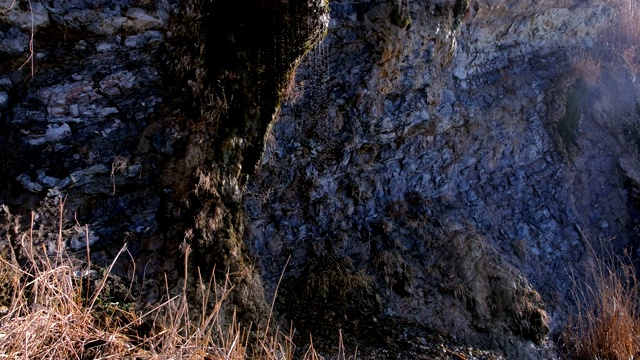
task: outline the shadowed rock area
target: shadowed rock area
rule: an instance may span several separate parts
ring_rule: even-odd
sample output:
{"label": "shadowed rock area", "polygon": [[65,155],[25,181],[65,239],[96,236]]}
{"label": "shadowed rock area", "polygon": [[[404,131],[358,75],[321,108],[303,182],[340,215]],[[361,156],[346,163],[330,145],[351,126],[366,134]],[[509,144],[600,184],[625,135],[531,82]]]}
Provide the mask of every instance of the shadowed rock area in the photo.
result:
{"label": "shadowed rock area", "polygon": [[[182,252],[188,245],[194,249],[191,261],[206,274],[217,268],[219,280],[227,273],[234,274],[235,291],[228,304],[238,306],[238,317],[248,324],[266,321],[267,312],[262,283],[243,241],[242,204],[243,184],[260,156],[264,134],[278,106],[281,92],[300,57],[324,36],[328,20],[326,3],[298,1],[289,3],[258,1],[238,3],[201,1],[145,1],[84,3],[57,1],[29,6],[19,3],[3,14],[2,80],[3,96],[1,203],[8,205],[13,213],[27,213],[65,198],[67,226],[79,229],[67,246],[77,251],[85,248],[84,224],[88,224],[93,263],[107,266],[125,242],[136,266],[129,259],[119,262],[115,272],[140,281],[142,301],[158,302],[164,290],[163,273],[167,272],[173,287],[180,277]],[[46,20],[34,23],[34,74],[29,73],[31,61],[20,67],[28,55],[32,13]],[[44,218],[35,225],[40,229],[56,221]]]}
{"label": "shadowed rock area", "polygon": [[[637,154],[639,136],[636,79],[623,69],[605,68],[597,88],[576,71],[576,59],[595,48],[615,17],[615,10],[604,1],[388,0],[375,1],[253,0],[241,1],[171,0],[1,2],[0,35],[0,205],[25,219],[36,210],[35,229],[44,232],[58,224],[57,204],[64,199],[63,229],[69,250],[82,252],[89,243],[92,263],[107,267],[125,243],[131,256],[117,261],[114,273],[134,280],[134,296],[150,305],[163,300],[166,274],[171,293],[182,285],[185,248],[190,248],[188,283],[198,304],[197,268],[222,280],[230,272],[234,288],[223,314],[231,319],[234,309],[243,324],[264,324],[281,275],[274,316],[282,325],[293,321],[297,343],[304,344],[311,334],[318,347],[331,353],[340,335],[365,358],[435,358],[424,346],[445,341],[490,350],[509,359],[539,359],[556,357],[555,340],[576,305],[571,297],[576,275],[588,272],[603,247],[616,253],[626,248],[635,259],[640,181]],[[17,249],[20,226],[0,234]]]}

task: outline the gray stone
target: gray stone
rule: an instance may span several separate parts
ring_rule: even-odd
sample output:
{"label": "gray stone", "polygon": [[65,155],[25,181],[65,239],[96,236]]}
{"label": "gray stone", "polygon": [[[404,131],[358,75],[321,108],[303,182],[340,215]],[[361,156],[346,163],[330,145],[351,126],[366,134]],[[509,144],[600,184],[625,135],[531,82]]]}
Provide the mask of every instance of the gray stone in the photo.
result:
{"label": "gray stone", "polygon": [[140,8],[131,7],[127,11],[125,15],[128,19],[124,25],[125,26],[131,28],[135,31],[142,31],[162,27],[164,24],[163,20],[157,15],[159,15],[157,12],[154,16],[144,10]]}
{"label": "gray stone", "polygon": [[28,35],[22,32],[16,27],[11,27],[8,32],[4,34],[0,32],[0,52],[6,53],[8,56],[16,57],[21,55],[28,51],[29,41]]}
{"label": "gray stone", "polygon": [[0,108],[7,108],[8,103],[9,99],[9,95],[7,92],[1,91],[0,92]]}
{"label": "gray stone", "polygon": [[10,9],[7,11],[0,11],[0,18],[5,22],[18,27],[25,31],[30,31],[39,27],[49,25],[49,20],[48,12],[46,9],[40,2],[32,1],[29,4],[29,9],[21,10],[21,6],[15,6],[18,4],[14,1],[4,1],[6,4],[0,4],[0,9]]}
{"label": "gray stone", "polygon": [[[247,184],[252,195],[271,182],[295,183],[302,180],[298,174],[305,174],[305,181],[314,182],[338,172],[341,178],[334,190],[306,192],[285,187],[276,204],[287,213],[302,207],[344,208],[353,227],[379,219],[388,235],[398,246],[390,251],[401,256],[415,269],[427,271],[415,254],[398,249],[410,248],[414,237],[432,237],[439,229],[416,216],[429,212],[431,220],[462,232],[478,232],[493,249],[505,249],[495,257],[522,267],[521,271],[533,284],[546,283],[559,288],[568,281],[559,267],[578,260],[581,250],[561,241],[579,238],[574,229],[567,229],[558,221],[566,215],[560,210],[546,205],[570,206],[569,192],[599,194],[588,186],[565,186],[569,181],[555,147],[546,112],[557,73],[566,66],[566,60],[554,58],[556,51],[567,51],[573,46],[580,46],[584,35],[602,28],[609,21],[597,2],[573,8],[530,2],[507,4],[496,1],[484,1],[471,11],[469,22],[454,33],[437,28],[438,20],[417,7],[411,13],[411,28],[401,33],[380,19],[383,6],[365,6],[355,11],[348,2],[334,2],[328,38],[299,68],[297,75],[305,78],[306,92],[295,104],[285,104],[273,129],[273,151],[281,155],[265,161],[255,179]],[[372,258],[356,252],[357,243],[383,234],[344,233],[344,220],[335,223],[312,211],[298,220],[306,225],[305,239],[319,239],[313,246],[318,253],[331,252],[337,233],[348,239],[339,252],[360,269],[370,269]],[[416,318],[432,302],[424,292],[413,291],[402,307],[383,295],[381,300],[393,314]],[[349,126],[343,129],[345,138],[362,139],[355,147],[317,130],[320,125],[335,121],[345,108],[358,109],[349,114]],[[283,265],[281,254],[293,249],[303,240],[283,221],[280,226],[283,242],[276,254],[258,250],[257,256]],[[322,142],[324,152],[338,152],[336,160],[318,170],[317,152],[292,154],[286,146],[303,137],[315,149]],[[265,224],[275,203],[245,207],[249,223]],[[431,47],[425,56],[425,37],[436,37],[440,52]],[[259,224],[247,239],[250,243],[263,241]],[[503,240],[524,241],[520,258],[513,251],[513,246]],[[552,312],[566,305],[560,301],[550,300],[546,307]],[[278,278],[276,271],[263,266],[265,278]],[[443,251],[425,249],[427,256],[443,257]],[[554,291],[541,290],[544,299],[557,299]],[[599,165],[591,160],[585,161],[582,170]],[[415,286],[428,287],[428,280],[416,280]],[[414,234],[411,226],[420,226],[421,234]],[[328,64],[317,70],[318,59]],[[434,318],[425,314],[422,325]],[[462,329],[459,339],[470,335]],[[589,225],[601,229],[598,220]],[[593,176],[586,172],[584,183]],[[343,94],[359,94],[352,99]],[[449,333],[456,327],[445,326]],[[384,294],[384,285],[376,290]]]}
{"label": "gray stone", "polygon": [[67,246],[73,250],[78,251],[85,250],[95,244],[99,239],[99,238],[95,232],[91,231],[88,226],[82,226],[76,225],[73,230],[75,234],[73,234],[68,238],[67,242]]}
{"label": "gray stone", "polygon": [[46,176],[41,179],[41,182],[49,188],[58,187],[61,182],[62,182],[61,179],[56,178],[54,177]]}
{"label": "gray stone", "polygon": [[53,142],[61,140],[67,137],[71,136],[71,130],[70,126],[66,123],[59,124],[51,124],[47,126],[46,135],[46,142]]}
{"label": "gray stone", "polygon": [[41,184],[32,181],[30,177],[26,174],[22,174],[17,177],[16,178],[25,189],[32,192],[37,193],[43,190],[43,188]]}

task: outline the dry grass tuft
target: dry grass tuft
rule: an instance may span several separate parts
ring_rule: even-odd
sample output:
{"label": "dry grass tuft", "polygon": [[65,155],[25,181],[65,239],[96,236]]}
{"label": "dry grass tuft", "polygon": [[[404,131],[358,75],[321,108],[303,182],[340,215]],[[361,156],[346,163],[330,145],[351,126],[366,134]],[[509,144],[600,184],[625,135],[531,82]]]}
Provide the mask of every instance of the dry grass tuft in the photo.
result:
{"label": "dry grass tuft", "polygon": [[608,5],[616,11],[616,16],[612,21],[612,25],[608,32],[604,34],[605,50],[611,54],[617,54],[621,59],[624,65],[630,73],[634,81],[640,73],[640,4],[635,0],[609,0]]}
{"label": "dry grass tuft", "polygon": [[570,82],[573,83],[577,81],[582,81],[586,85],[590,87],[596,86],[602,72],[600,59],[584,54],[573,59],[571,66],[571,71]]}
{"label": "dry grass tuft", "polygon": [[613,13],[609,26],[600,34],[599,45],[586,52],[579,52],[575,54],[571,62],[571,68],[561,85],[570,86],[579,81],[589,87],[594,87],[598,84],[603,69],[619,69],[628,73],[634,82],[640,73],[640,4],[635,0],[607,0],[607,5],[612,9]]}
{"label": "dry grass tuft", "polygon": [[87,292],[88,277],[77,270],[73,260],[65,255],[60,237],[53,256],[47,256],[47,248],[34,248],[33,225],[28,233],[22,236],[21,245],[26,264],[20,267],[14,256],[10,259],[0,259],[1,281],[4,286],[11,286],[14,296],[0,319],[0,352],[10,358],[22,359],[49,358],[66,358],[70,359],[91,358],[127,353],[131,347],[125,335],[101,327],[92,310],[94,302],[87,306],[88,295],[95,299],[102,289],[97,289],[91,294]]}
{"label": "dry grass tuft", "polygon": [[[41,248],[33,244],[42,243],[33,229],[33,215],[31,227],[19,240],[20,262],[14,252],[9,259],[0,258],[0,285],[5,292],[14,294],[7,305],[0,307],[0,355],[13,359],[120,359],[124,358],[147,359],[190,359],[229,360],[252,359],[282,360],[294,358],[293,329],[286,335],[279,331],[258,331],[249,344],[249,329],[241,329],[234,317],[223,324],[220,309],[233,288],[229,275],[221,283],[212,277],[206,284],[200,276],[197,280],[201,305],[195,306],[187,297],[187,268],[189,249],[185,249],[185,270],[182,291],[172,296],[167,290],[166,301],[143,313],[111,302],[104,293],[111,280],[109,274],[118,257],[127,252],[125,245],[101,277],[97,277],[98,271],[92,270],[90,262],[84,262],[66,253],[61,228],[54,250],[44,244]],[[305,359],[322,359],[311,346],[305,355]]]}
{"label": "dry grass tuft", "polygon": [[640,314],[638,310],[638,304],[640,288],[634,267],[626,262],[617,260],[608,266],[602,260],[595,267],[593,278],[593,285],[576,286],[574,296],[579,304],[577,314],[570,318],[562,338],[567,352],[572,358],[579,359],[625,360],[636,358],[640,353]]}
{"label": "dry grass tuft", "polygon": [[616,25],[615,26],[618,30],[618,34],[620,43],[629,46],[634,46],[640,42],[640,7],[637,1],[633,0],[609,0],[608,5],[617,10],[617,14],[615,20]]}

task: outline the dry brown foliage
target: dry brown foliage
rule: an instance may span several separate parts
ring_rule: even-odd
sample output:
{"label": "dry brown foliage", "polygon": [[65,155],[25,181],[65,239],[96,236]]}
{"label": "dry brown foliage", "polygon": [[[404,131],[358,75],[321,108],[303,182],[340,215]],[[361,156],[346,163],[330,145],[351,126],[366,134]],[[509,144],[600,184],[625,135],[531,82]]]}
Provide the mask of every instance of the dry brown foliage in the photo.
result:
{"label": "dry brown foliage", "polygon": [[597,85],[604,68],[619,69],[627,72],[634,81],[640,74],[640,4],[635,0],[607,0],[607,4],[612,11],[610,25],[600,33],[598,45],[588,51],[575,54],[571,62],[571,68],[564,80],[563,85],[570,86],[581,80],[587,87],[593,87]]}
{"label": "dry brown foliage", "polygon": [[579,359],[625,360],[636,358],[640,353],[640,314],[638,310],[639,291],[640,289],[635,269],[629,262],[616,259],[608,265],[600,260],[593,270],[593,285],[583,284],[576,284],[574,296],[578,304],[578,313],[570,317],[563,338],[566,351],[572,358]]}
{"label": "dry brown foliage", "polygon": [[[120,256],[128,253],[125,245],[101,277],[91,268],[91,264],[66,253],[61,228],[58,232],[57,244],[39,247],[33,244],[42,243],[33,229],[33,215],[31,229],[20,237],[19,253],[24,261],[17,262],[15,252],[8,258],[0,258],[0,283],[4,292],[13,293],[8,306],[0,306],[0,353],[2,358],[19,359],[194,359],[224,360],[259,359],[278,360],[293,359],[295,347],[292,341],[293,329],[287,335],[279,331],[259,331],[249,345],[248,329],[240,328],[234,317],[224,326],[219,311],[233,287],[228,274],[224,281],[218,282],[212,277],[207,284],[201,277],[197,280],[201,305],[195,307],[187,298],[187,279],[183,284],[181,293],[171,296],[167,290],[166,300],[145,312],[128,309],[103,297],[111,269]],[[308,359],[321,359],[311,345],[303,358]],[[186,246],[184,279],[186,279],[189,250]],[[140,332],[142,323],[148,325],[146,332]]]}
{"label": "dry brown foliage", "polygon": [[582,81],[586,85],[590,87],[596,86],[602,72],[600,59],[584,54],[573,59],[571,66],[571,82]]}
{"label": "dry brown foliage", "polygon": [[619,40],[629,46],[634,46],[640,42],[640,5],[634,0],[609,0],[608,5],[617,10],[616,18],[614,20],[615,28],[617,28],[619,32],[619,36],[624,37]]}
{"label": "dry brown foliage", "polygon": [[608,5],[616,11],[616,15],[612,20],[612,25],[609,30],[604,36],[605,47],[607,51],[620,57],[624,64],[630,72],[634,80],[639,73],[640,69],[640,4],[635,0],[609,0]]}
{"label": "dry brown foliage", "polygon": [[[14,294],[10,304],[0,319],[0,353],[12,359],[60,358],[69,359],[92,358],[127,353],[131,347],[125,335],[101,327],[98,320],[91,311],[101,289],[96,289],[92,294],[85,292],[87,288],[85,281],[90,274],[78,270],[74,261],[65,254],[60,236],[52,254],[48,249],[34,247],[33,224],[28,233],[23,235],[21,239],[22,252],[26,259],[26,265],[19,266],[14,255],[11,259],[0,259],[1,276],[0,281],[5,286],[10,286]],[[94,299],[88,304],[86,299]]]}

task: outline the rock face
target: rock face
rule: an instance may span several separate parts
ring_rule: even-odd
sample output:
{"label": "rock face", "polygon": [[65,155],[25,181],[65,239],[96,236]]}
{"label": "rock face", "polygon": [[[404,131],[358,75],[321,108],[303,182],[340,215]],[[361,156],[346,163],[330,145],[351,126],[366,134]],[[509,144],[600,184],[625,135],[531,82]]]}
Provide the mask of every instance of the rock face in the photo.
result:
{"label": "rock face", "polygon": [[[90,224],[93,263],[107,265],[124,242],[140,267],[125,261],[115,267],[118,272],[142,281],[141,296],[151,302],[160,300],[162,273],[169,272],[170,283],[178,280],[182,251],[188,246],[194,248],[192,263],[208,273],[217,268],[219,280],[228,272],[234,274],[235,290],[229,305],[238,305],[241,320],[256,323],[267,319],[262,283],[242,238],[242,185],[260,157],[265,131],[274,116],[282,92],[299,58],[324,36],[328,23],[327,4],[321,1],[298,1],[287,3],[257,0],[242,3],[198,1],[108,1],[85,3],[58,1],[30,5],[5,2],[2,17],[2,111],[3,119],[1,143],[3,163],[1,202],[19,214],[57,201],[60,196],[66,197],[67,225]],[[29,74],[30,60],[20,67],[29,54],[28,42],[32,34],[36,40],[34,74]],[[85,243],[70,241],[69,247],[84,249]],[[44,228],[48,221],[42,220],[35,227]]]}
{"label": "rock face", "polygon": [[[252,1],[145,0],[83,2],[58,0],[17,4],[0,14],[0,150],[2,154],[0,202],[17,214],[48,207],[65,196],[67,245],[74,250],[82,250],[88,237],[95,264],[108,264],[124,242],[138,266],[124,259],[113,269],[140,282],[139,296],[150,303],[161,299],[164,272],[173,284],[179,280],[184,246],[193,247],[192,264],[221,276],[231,271],[236,288],[230,300],[243,322],[264,322],[268,310],[264,296],[272,296],[284,268],[276,309],[281,319],[294,319],[301,339],[336,337],[339,329],[366,353],[387,349],[389,358],[412,352],[435,334],[501,352],[514,359],[551,357],[547,332],[558,333],[570,309],[571,271],[581,272],[590,265],[591,240],[609,239],[616,250],[632,244],[637,203],[626,195],[627,178],[638,187],[637,160],[619,141],[624,132],[616,122],[606,123],[584,110],[608,103],[606,97],[571,80],[569,69],[579,50],[592,47],[613,13],[600,1],[391,0],[383,1]],[[618,118],[635,112],[635,99],[616,107]],[[43,229],[57,221],[56,215],[43,213],[34,226]],[[610,81],[619,94],[634,86],[629,81]],[[8,9],[13,1],[0,1],[0,7]],[[29,59],[32,33],[35,51]]]}
{"label": "rock face", "polygon": [[587,110],[576,132],[580,149],[568,154],[558,135],[558,121],[562,119],[571,65],[582,49],[592,47],[600,31],[608,22],[612,11],[599,2],[549,1],[450,1],[354,2],[332,1],[329,35],[305,60],[296,74],[296,82],[267,140],[262,164],[247,188],[246,210],[247,240],[262,265],[265,282],[274,285],[288,258],[289,262],[279,291],[280,309],[304,330],[331,335],[339,325],[366,348],[366,338],[380,340],[374,336],[358,336],[388,320],[404,321],[403,331],[388,331],[385,336],[401,342],[421,336],[407,329],[424,328],[505,352],[509,358],[542,358],[549,355],[530,346],[542,343],[549,330],[557,334],[567,313],[573,272],[582,273],[597,239],[616,238],[614,248],[632,245],[634,223],[617,163],[622,151],[612,129],[602,131]]}

